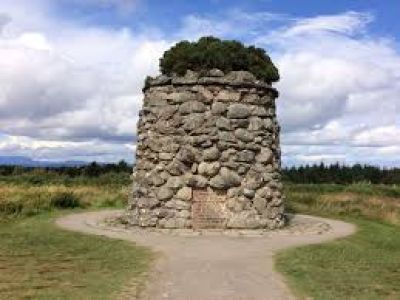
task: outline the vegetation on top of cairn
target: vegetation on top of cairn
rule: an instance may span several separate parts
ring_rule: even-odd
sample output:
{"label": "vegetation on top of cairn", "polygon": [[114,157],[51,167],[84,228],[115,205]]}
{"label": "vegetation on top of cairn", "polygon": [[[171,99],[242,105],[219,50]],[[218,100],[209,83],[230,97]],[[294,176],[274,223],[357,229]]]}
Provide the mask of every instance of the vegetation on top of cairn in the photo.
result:
{"label": "vegetation on top of cairn", "polygon": [[160,70],[162,74],[170,76],[174,74],[181,76],[185,75],[187,70],[203,73],[214,68],[218,69],[226,73],[232,71],[249,71],[258,79],[262,80],[268,83],[279,81],[279,72],[264,49],[253,46],[247,47],[238,41],[232,40],[223,40],[210,36],[200,38],[197,42],[181,41],[165,52],[163,56],[160,60]]}

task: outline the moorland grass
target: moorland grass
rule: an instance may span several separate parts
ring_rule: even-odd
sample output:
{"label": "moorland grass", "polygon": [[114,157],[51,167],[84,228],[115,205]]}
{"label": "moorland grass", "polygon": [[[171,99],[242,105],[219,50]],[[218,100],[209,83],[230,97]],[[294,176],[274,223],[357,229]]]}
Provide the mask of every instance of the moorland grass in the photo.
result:
{"label": "moorland grass", "polygon": [[26,182],[20,183],[8,183],[0,182],[0,219],[30,216],[58,209],[78,208],[119,207],[124,207],[128,198],[128,186],[116,184],[100,185],[96,185],[77,183],[72,185],[58,184],[27,184]]}
{"label": "moorland grass", "polygon": [[[0,225],[0,299],[112,299],[124,290],[124,286],[139,286],[151,260],[152,254],[146,249],[127,242],[69,232],[56,228],[53,221],[54,217],[60,214],[59,213],[45,213],[38,216],[11,221]],[[134,289],[130,288],[129,293],[134,295]]]}
{"label": "moorland grass", "polygon": [[[109,299],[122,288],[121,284],[131,277],[138,278],[147,267],[150,255],[141,248],[133,248],[128,244],[103,238],[86,236],[62,231],[53,225],[52,218],[61,209],[76,207],[122,207],[128,198],[129,185],[126,178],[110,180],[91,178],[52,178],[49,182],[36,176],[23,178],[18,177],[10,178],[5,182],[0,179],[0,220],[9,220],[0,224],[0,299]],[[286,276],[290,285],[300,298],[327,299],[400,299],[400,187],[364,184],[345,185],[325,184],[286,184],[287,207],[290,211],[343,219],[357,224],[360,230],[353,236],[330,243],[287,250],[277,255],[276,268]],[[35,213],[35,217],[25,218]]]}
{"label": "moorland grass", "polygon": [[284,251],[276,256],[276,268],[285,275],[290,285],[300,299],[400,299],[400,198],[395,197],[400,187],[390,187],[367,185],[345,186],[321,185],[290,185],[286,187],[287,204],[291,211],[341,219],[358,224],[358,232],[353,236],[322,245],[313,245]]}

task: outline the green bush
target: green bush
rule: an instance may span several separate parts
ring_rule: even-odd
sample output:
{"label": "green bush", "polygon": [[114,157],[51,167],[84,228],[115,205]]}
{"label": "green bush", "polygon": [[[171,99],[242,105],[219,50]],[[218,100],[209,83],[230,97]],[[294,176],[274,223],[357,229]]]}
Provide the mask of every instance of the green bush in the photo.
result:
{"label": "green bush", "polygon": [[170,49],[166,51],[160,61],[160,69],[162,74],[169,75],[176,74],[183,76],[187,70],[202,72],[215,68],[222,70],[223,72],[238,71],[242,70],[249,71],[259,79],[269,82],[275,82],[279,80],[279,74],[277,69],[272,62],[270,58],[263,49],[252,46],[247,47],[235,40],[223,40],[213,37],[202,37],[196,42],[182,41],[178,43]]}
{"label": "green bush", "polygon": [[56,194],[51,197],[50,202],[52,207],[60,208],[64,209],[69,208],[76,208],[81,206],[81,204],[78,198],[71,192],[61,192]]}

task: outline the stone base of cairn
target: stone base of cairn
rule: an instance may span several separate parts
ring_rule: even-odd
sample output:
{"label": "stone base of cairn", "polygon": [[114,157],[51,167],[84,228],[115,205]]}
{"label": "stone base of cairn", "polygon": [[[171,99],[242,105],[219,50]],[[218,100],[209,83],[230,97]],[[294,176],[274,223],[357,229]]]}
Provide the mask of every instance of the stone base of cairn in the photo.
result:
{"label": "stone base of cairn", "polygon": [[130,225],[145,227],[172,228],[267,229],[275,229],[284,226],[284,211],[280,167],[279,126],[277,122],[275,102],[278,93],[271,85],[256,79],[250,72],[238,71],[225,74],[218,70],[212,70],[203,76],[189,70],[184,77],[169,77],[162,75],[156,78],[148,78],[144,91],[145,96],[138,125],[137,138],[136,163],[133,175],[133,184],[126,216],[126,220]]}

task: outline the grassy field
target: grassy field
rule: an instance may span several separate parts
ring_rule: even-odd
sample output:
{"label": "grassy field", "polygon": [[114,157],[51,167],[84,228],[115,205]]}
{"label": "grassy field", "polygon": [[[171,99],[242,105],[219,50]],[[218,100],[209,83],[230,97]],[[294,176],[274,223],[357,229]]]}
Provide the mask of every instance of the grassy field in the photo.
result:
{"label": "grassy field", "polygon": [[148,250],[126,242],[68,232],[56,228],[53,223],[54,217],[60,215],[59,213],[45,213],[39,216],[3,223],[0,227],[0,299],[110,299],[129,288],[131,293],[135,293],[135,286],[139,286],[151,260],[151,255]]}
{"label": "grassy field", "polygon": [[89,208],[112,207],[124,207],[128,198],[128,185],[118,184],[93,184],[85,182],[79,182],[66,184],[64,183],[36,184],[8,182],[0,182],[0,219],[30,216],[59,209],[74,208]]}
{"label": "grassy field", "polygon": [[114,299],[128,288],[130,295],[134,294],[142,281],[152,259],[151,251],[127,242],[63,231],[54,225],[54,218],[64,213],[77,212],[83,209],[96,209],[100,207],[121,207],[126,203],[128,195],[128,186],[123,182],[101,179],[78,178],[74,179],[55,177],[47,182],[36,176],[26,178],[17,177],[0,180],[0,299]]}
{"label": "grassy field", "polygon": [[[25,178],[17,177],[0,181],[0,270],[0,299],[112,299],[122,291],[131,277],[140,283],[151,259],[151,254],[145,249],[122,242],[62,231],[53,225],[54,216],[71,211],[104,207],[121,207],[126,203],[129,178],[108,177],[92,179],[84,178],[53,178],[49,180],[37,176]],[[277,255],[276,268],[285,275],[291,287],[300,298],[315,299],[400,299],[400,187],[362,184],[348,185],[295,185],[285,184],[288,211],[305,213],[342,219],[356,223],[359,227],[358,233],[352,237],[326,244],[287,250]]]}
{"label": "grassy field", "polygon": [[400,299],[400,202],[399,187],[360,185],[345,186],[325,185],[287,185],[286,190],[288,206],[291,211],[342,219],[357,224],[359,231],[351,237],[326,244],[309,246],[287,250],[277,255],[276,268],[285,275],[290,285],[300,299]]}

